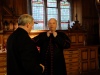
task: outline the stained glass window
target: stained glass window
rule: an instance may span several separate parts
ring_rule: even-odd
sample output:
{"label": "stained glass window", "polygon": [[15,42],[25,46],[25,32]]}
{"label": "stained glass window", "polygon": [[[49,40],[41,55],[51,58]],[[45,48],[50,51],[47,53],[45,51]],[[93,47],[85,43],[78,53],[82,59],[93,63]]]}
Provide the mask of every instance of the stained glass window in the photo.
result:
{"label": "stained glass window", "polygon": [[71,20],[70,7],[71,7],[69,2],[68,2],[65,0],[57,1],[59,0],[31,0],[32,10],[32,15],[34,18],[34,20],[38,23],[34,25],[33,29],[36,30],[46,30],[47,29],[46,25],[47,27],[47,22],[50,18],[54,18],[58,20],[57,21],[61,22],[57,24],[60,24],[58,25],[58,29],[65,30],[69,29],[68,28],[68,19],[70,21]]}
{"label": "stained glass window", "polygon": [[47,16],[48,20],[51,18],[56,18],[56,20],[58,15],[57,12],[57,1],[55,0],[47,0]]}
{"label": "stained glass window", "polygon": [[61,16],[61,29],[63,30],[68,29],[68,21],[72,20],[71,19],[70,16],[71,18],[70,11],[70,5],[66,0],[62,0],[60,3]]}
{"label": "stained glass window", "polygon": [[33,15],[35,22],[36,20],[36,25],[35,23],[33,29],[36,30],[43,30],[44,28],[44,1],[40,0],[32,0],[32,17]]}

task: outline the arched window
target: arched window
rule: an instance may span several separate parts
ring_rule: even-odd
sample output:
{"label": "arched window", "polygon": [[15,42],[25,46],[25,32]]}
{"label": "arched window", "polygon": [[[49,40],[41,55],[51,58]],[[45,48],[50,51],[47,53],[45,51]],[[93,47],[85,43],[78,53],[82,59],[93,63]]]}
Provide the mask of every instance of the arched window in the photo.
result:
{"label": "arched window", "polygon": [[47,23],[50,18],[56,18],[58,23],[58,28],[56,29],[61,30],[67,30],[68,28],[68,24],[70,20],[71,22],[71,8],[70,3],[66,0],[31,0],[32,11],[32,15],[34,18],[34,20],[38,23],[34,24],[34,25],[33,29],[36,30],[47,30]]}

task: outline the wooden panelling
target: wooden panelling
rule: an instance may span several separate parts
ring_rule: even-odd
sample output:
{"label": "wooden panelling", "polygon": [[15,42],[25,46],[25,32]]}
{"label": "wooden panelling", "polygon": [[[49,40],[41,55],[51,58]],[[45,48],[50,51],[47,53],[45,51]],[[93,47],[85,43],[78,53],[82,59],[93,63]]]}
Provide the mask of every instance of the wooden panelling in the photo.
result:
{"label": "wooden panelling", "polygon": [[6,53],[0,53],[0,75],[6,75],[7,70],[6,67],[7,66],[6,61]]}
{"label": "wooden panelling", "polygon": [[0,34],[0,44],[4,45],[3,44],[3,36],[4,35]]}
{"label": "wooden panelling", "polygon": [[67,49],[64,50],[64,55],[66,64],[67,74],[70,75],[74,74],[73,75],[75,74],[72,73],[76,72],[77,74],[75,75],[79,74],[87,72],[90,72],[98,70],[98,56],[97,58],[98,54],[98,51],[97,53],[98,49],[98,46],[80,46],[76,47]]}

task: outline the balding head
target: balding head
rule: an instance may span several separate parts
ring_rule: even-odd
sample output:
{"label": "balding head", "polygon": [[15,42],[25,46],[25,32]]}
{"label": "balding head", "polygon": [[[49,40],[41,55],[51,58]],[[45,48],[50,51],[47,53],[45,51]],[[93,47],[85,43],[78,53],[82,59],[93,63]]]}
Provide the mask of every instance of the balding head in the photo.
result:
{"label": "balding head", "polygon": [[57,20],[54,18],[50,18],[48,22],[48,23],[53,20],[54,21],[57,23]]}
{"label": "balding head", "polygon": [[57,20],[55,18],[51,18],[48,22],[48,26],[50,31],[56,31],[57,25]]}

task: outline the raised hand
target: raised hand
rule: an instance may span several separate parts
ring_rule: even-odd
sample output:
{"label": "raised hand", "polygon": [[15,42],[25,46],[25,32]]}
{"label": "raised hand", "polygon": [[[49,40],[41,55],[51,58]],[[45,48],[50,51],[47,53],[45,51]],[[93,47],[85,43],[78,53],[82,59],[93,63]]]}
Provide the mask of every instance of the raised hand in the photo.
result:
{"label": "raised hand", "polygon": [[53,34],[54,38],[55,37],[57,36],[57,32],[54,31]]}
{"label": "raised hand", "polygon": [[51,32],[52,31],[48,31],[47,34],[48,38],[50,36]]}

